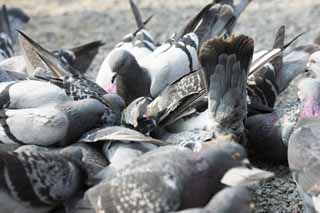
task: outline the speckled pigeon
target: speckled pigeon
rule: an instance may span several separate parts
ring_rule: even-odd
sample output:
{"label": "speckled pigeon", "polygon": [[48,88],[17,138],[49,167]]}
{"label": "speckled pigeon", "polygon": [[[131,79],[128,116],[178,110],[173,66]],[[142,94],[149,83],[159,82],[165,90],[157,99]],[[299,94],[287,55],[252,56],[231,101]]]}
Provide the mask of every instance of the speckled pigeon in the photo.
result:
{"label": "speckled pigeon", "polygon": [[123,169],[117,173],[116,177],[104,181],[92,188],[86,193],[91,203],[96,211],[123,212],[141,211],[158,212],[167,212],[172,211],[205,205],[210,199],[212,195],[220,190],[224,186],[219,182],[224,173],[230,168],[242,165],[246,155],[244,150],[240,145],[230,142],[224,142],[211,145],[197,153],[193,153],[187,148],[172,146],[165,146],[147,153],[132,162]]}

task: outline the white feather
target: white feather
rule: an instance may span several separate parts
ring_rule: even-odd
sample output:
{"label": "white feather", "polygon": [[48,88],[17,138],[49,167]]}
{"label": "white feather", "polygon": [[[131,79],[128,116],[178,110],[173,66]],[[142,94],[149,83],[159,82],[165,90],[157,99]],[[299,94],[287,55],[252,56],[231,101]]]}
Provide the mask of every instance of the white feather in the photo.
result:
{"label": "white feather", "polygon": [[[12,134],[19,140],[27,144],[46,145],[51,145],[60,141],[63,140],[67,133],[69,122],[67,117],[64,113],[57,110],[52,106],[48,106],[50,107],[35,108],[15,110],[7,110],[5,114],[9,117],[6,120]],[[8,140],[8,137],[4,136],[6,137],[0,138],[1,141]]]}

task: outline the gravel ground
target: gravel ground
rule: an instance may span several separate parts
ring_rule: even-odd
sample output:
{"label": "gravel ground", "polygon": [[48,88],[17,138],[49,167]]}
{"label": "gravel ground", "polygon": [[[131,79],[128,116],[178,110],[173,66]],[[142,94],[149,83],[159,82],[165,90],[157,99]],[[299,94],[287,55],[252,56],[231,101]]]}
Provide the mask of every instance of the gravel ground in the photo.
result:
{"label": "gravel ground", "polygon": [[[89,77],[94,78],[98,68],[104,58],[110,50],[125,34],[134,30],[135,26],[128,4],[126,0],[67,0],[52,0],[48,1],[40,0],[0,0],[0,3],[5,3],[10,6],[17,6],[22,8],[32,17],[26,31],[29,35],[49,49],[54,49],[62,47],[70,47],[101,38],[106,43],[93,63]],[[311,43],[313,39],[320,31],[320,22],[315,21],[320,18],[320,0],[271,0],[267,1],[259,0],[254,0],[241,17],[235,30],[236,33],[243,33],[255,38],[256,50],[271,48],[273,41],[274,35],[278,27],[284,24],[287,28],[287,39],[291,38],[303,31],[309,32],[293,45]],[[257,212],[301,212],[302,205],[287,167],[279,166],[274,166],[259,162],[259,166],[275,172],[277,177],[259,184],[251,188],[256,202]],[[152,0],[137,0],[144,16],[155,15],[148,27],[158,41],[164,41],[174,32],[179,29],[180,24],[184,23],[204,5],[210,1],[202,0]],[[292,86],[284,95],[290,95],[295,91]],[[283,95],[282,102],[287,97]]]}

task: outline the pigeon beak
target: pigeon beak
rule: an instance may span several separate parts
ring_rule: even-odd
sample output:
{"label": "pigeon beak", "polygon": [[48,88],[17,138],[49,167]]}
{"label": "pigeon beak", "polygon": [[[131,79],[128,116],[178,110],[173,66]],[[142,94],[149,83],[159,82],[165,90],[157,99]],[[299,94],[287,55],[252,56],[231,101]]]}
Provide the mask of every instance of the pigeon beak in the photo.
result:
{"label": "pigeon beak", "polygon": [[242,162],[242,166],[236,167],[233,168],[227,171],[221,180],[221,184],[222,183],[229,186],[250,185],[251,185],[260,181],[263,180],[270,178],[274,176],[274,173],[256,168],[256,167],[251,166],[247,159]]}

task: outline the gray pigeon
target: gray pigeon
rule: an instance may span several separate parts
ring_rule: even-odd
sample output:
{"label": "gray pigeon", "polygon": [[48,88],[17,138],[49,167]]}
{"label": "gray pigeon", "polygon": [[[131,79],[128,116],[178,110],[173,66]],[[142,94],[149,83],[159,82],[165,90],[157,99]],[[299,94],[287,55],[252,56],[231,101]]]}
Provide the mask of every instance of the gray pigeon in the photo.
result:
{"label": "gray pigeon", "polygon": [[[270,162],[285,164],[287,164],[287,152],[288,142],[297,121],[300,103],[295,96],[287,98],[286,102],[289,102],[285,105],[275,106],[277,97],[289,84],[294,77],[304,72],[305,68],[302,63],[289,60],[290,61],[282,60],[282,54],[276,57],[268,64],[256,72],[249,76],[248,85],[247,87],[251,106],[260,106],[270,108],[272,111],[268,113],[261,110],[253,111],[249,111],[248,118],[246,121],[246,134],[248,141],[247,145],[252,155],[256,158]],[[279,48],[283,51],[287,47],[301,35],[301,33],[285,45],[284,42],[285,29],[283,25],[278,31],[273,48]],[[251,109],[255,108],[258,109],[257,107],[251,107]]]}
{"label": "gray pigeon", "polygon": [[186,35],[178,41],[170,41],[162,45],[138,62],[134,56],[128,51],[123,49],[119,49],[112,52],[109,57],[111,70],[115,75],[114,79],[117,87],[117,93],[125,99],[127,105],[135,99],[142,96],[149,96],[156,97],[164,88],[184,75],[200,68],[200,65],[197,57],[198,43],[198,39],[194,32]]}
{"label": "gray pigeon", "polygon": [[0,157],[1,173],[0,171],[1,183],[1,212],[27,213],[38,212],[48,213],[54,208],[61,205],[66,201],[77,195],[83,187],[83,173],[77,164],[77,163],[70,159],[61,155],[42,152],[33,152],[24,151],[20,152],[1,152]]}
{"label": "gray pigeon", "polygon": [[102,103],[94,99],[83,99],[85,100],[73,101],[69,101],[55,104],[55,103],[32,108],[18,109],[4,109],[0,111],[1,115],[0,118],[0,140],[2,143],[31,144],[46,146],[53,145],[53,144],[66,145],[74,142],[84,133],[92,129],[102,123],[103,116],[105,112],[106,108]]}
{"label": "gray pigeon", "polygon": [[95,129],[88,132],[83,135],[79,140],[79,142],[88,143],[94,143],[99,142],[103,144],[103,152],[106,158],[111,164],[107,167],[96,176],[96,181],[98,182],[103,179],[113,176],[116,171],[124,167],[133,160],[136,159],[143,154],[151,150],[155,149],[159,146],[168,145],[172,144],[146,136],[141,133],[137,131],[120,126],[113,126],[111,127],[107,127]]}
{"label": "gray pigeon", "polygon": [[244,128],[243,122],[246,116],[247,111],[246,94],[247,96],[246,89],[247,75],[253,52],[253,40],[243,35],[238,36],[233,36],[226,39],[220,38],[211,39],[203,45],[200,51],[199,56],[206,81],[206,88],[208,88],[208,109],[200,113],[185,118],[170,127],[169,131],[179,132],[193,130],[205,130],[213,133],[216,135],[223,134],[229,134],[238,139],[242,135]]}
{"label": "gray pigeon", "polygon": [[270,113],[260,114],[255,115],[248,118],[245,125],[246,127],[247,147],[250,151],[251,157],[252,157],[268,162],[278,163],[283,164],[287,164],[287,152],[289,139],[291,135],[294,130],[298,118],[300,103],[298,100],[295,104],[290,103],[280,108],[276,108],[274,112]]}
{"label": "gray pigeon", "polygon": [[96,79],[96,83],[103,88],[108,92],[116,93],[116,88],[113,82],[113,71],[110,62],[110,58],[113,54],[113,52],[117,52],[119,49],[124,50],[130,52],[138,62],[146,56],[153,52],[157,45],[150,33],[146,28],[146,24],[151,20],[152,16],[151,16],[143,22],[142,15],[139,9],[134,0],[128,0],[135,19],[136,21],[137,29],[134,33],[130,33],[123,38],[122,41],[115,45],[114,49],[110,52],[104,60],[98,72]]}
{"label": "gray pigeon", "polygon": [[3,110],[4,108],[11,109],[19,109],[34,108],[52,103],[56,103],[56,104],[67,101],[71,101],[73,99],[67,95],[64,90],[54,85],[47,82],[44,82],[32,80],[26,80],[24,81],[4,82],[0,83],[0,106]]}
{"label": "gray pigeon", "polygon": [[208,204],[203,208],[198,208],[188,209],[176,212],[183,213],[236,213],[234,212],[241,213],[250,213],[254,212],[254,204],[251,199],[251,195],[247,188],[243,186],[239,186],[235,187],[228,187],[222,190],[212,197]]}
{"label": "gray pigeon", "polygon": [[[137,60],[133,54],[126,50],[119,50],[110,54],[110,70],[116,74],[115,78],[117,87],[117,92],[122,96],[131,94],[132,98],[124,98],[130,100],[128,104],[134,99],[143,96],[150,96],[154,97],[158,96],[163,89],[188,73],[198,70],[200,67],[197,56],[198,47],[204,42],[216,35],[221,35],[229,21],[232,17],[233,11],[231,7],[227,5],[213,4],[209,4],[190,22],[182,32],[156,49],[155,51],[141,60]],[[133,85],[132,82],[140,82]],[[141,76],[136,80],[136,76]]]}
{"label": "gray pigeon", "polygon": [[72,67],[74,71],[76,71],[77,75],[82,75],[86,72],[92,61],[97,53],[100,46],[105,45],[100,41],[96,41],[92,42],[76,47],[69,49],[65,49],[55,50],[51,52],[44,48],[20,30],[18,31],[19,35],[20,43],[22,47],[24,60],[22,61],[17,61],[22,59],[20,58],[15,58],[17,62],[13,61],[12,63],[21,63],[25,64],[26,68],[24,69],[30,77],[36,75],[35,71],[37,68],[41,68],[43,72],[47,75],[51,76],[60,77],[65,74],[64,71],[68,72],[68,70],[54,70],[52,74],[48,70],[49,68],[47,64],[43,62],[41,56],[46,58],[51,61],[61,64],[65,67]]}
{"label": "gray pigeon", "polygon": [[[101,171],[109,164],[103,155],[98,149],[94,147],[89,144],[81,143],[75,143],[66,147],[60,148],[62,147],[46,147],[35,145],[24,145],[17,148],[11,151],[22,153],[21,152],[43,153],[47,154],[47,153],[51,154],[60,155],[68,158],[76,162],[81,169],[85,174],[83,176],[84,182],[88,187],[93,186],[96,182],[96,175]],[[3,144],[6,145],[8,144]]]}
{"label": "gray pigeon", "polygon": [[224,187],[219,181],[229,168],[240,166],[247,161],[245,151],[240,145],[230,142],[221,143],[211,144],[204,149],[197,153],[192,153],[189,149],[175,146],[165,146],[147,153],[132,162],[123,169],[112,179],[107,179],[89,190],[86,194],[90,201],[96,211],[120,212],[132,212],[136,211],[153,212],[167,212],[194,207],[203,206],[210,200],[211,196]]}
{"label": "gray pigeon", "polygon": [[[276,56],[271,60],[263,66],[256,70],[249,73],[247,85],[248,97],[249,98],[248,102],[248,116],[268,112],[272,112],[272,108],[274,107],[277,97],[282,91],[286,89],[292,80],[298,75],[304,72],[305,68],[302,63],[295,61],[288,61],[283,59],[283,51],[287,48],[295,41],[305,33],[301,33],[296,36],[287,43],[285,45],[285,26],[282,26],[278,29],[273,46],[273,50],[280,50],[280,54]],[[265,56],[268,51],[261,51],[253,55],[253,63],[252,67],[255,66],[256,61],[258,61]]]}
{"label": "gray pigeon", "polygon": [[319,101],[320,83],[319,79],[305,78],[299,83],[300,97],[302,101],[302,106],[300,110],[299,119],[297,124],[289,140],[288,153],[288,158],[289,166],[301,197],[303,199],[304,207],[304,212],[309,213],[313,213],[320,212],[319,187],[319,168],[320,164],[319,153],[320,142],[319,137],[319,126],[320,106]]}
{"label": "gray pigeon", "polygon": [[52,73],[55,77],[51,75],[48,76],[47,73],[36,73],[35,75],[36,79],[41,80],[48,81],[58,86],[64,90],[67,95],[73,98],[73,100],[80,100],[88,98],[93,98],[98,100],[102,103],[107,106],[108,110],[108,115],[106,121],[106,125],[112,125],[117,124],[120,120],[121,112],[124,107],[124,102],[121,97],[114,94],[109,94],[102,88],[94,82],[86,78],[84,74],[73,67],[65,63],[60,61],[57,57],[47,50],[42,47],[22,32],[19,32],[21,36],[21,42],[27,44],[26,52],[29,52],[29,54],[25,54],[29,63],[32,64],[32,68],[37,67],[43,71]]}

